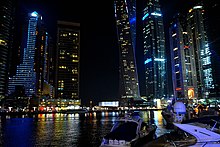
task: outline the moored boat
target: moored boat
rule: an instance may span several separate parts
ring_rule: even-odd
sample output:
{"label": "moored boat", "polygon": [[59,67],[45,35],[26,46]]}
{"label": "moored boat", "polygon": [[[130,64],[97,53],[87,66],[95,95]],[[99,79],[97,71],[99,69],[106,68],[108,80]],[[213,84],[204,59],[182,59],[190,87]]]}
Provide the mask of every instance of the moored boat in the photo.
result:
{"label": "moored boat", "polygon": [[198,119],[194,119],[192,120],[188,123],[174,123],[174,130],[161,136],[155,140],[141,147],[175,147],[179,146],[196,147],[216,147],[220,146],[220,136],[219,125],[220,123],[218,122],[219,118],[214,118],[214,116],[212,120],[211,117],[208,122],[208,118],[204,120],[201,117],[198,121]]}
{"label": "moored boat", "polygon": [[216,133],[217,132],[212,131],[212,129],[209,130],[209,129],[205,127],[201,124],[197,123],[186,124],[182,124],[174,123],[174,125],[185,132],[186,132],[192,135],[196,138],[196,140],[195,144],[189,145],[192,147],[206,147],[204,146],[211,147],[209,146],[215,147],[219,147],[220,145],[220,134]]}
{"label": "moored boat", "polygon": [[103,137],[100,147],[131,147],[140,146],[145,143],[152,141],[155,137],[155,133],[157,128],[157,126],[153,124],[152,125],[146,124],[143,120],[139,115],[135,115],[131,114],[132,115],[126,115],[123,117],[119,117],[109,133]]}
{"label": "moored boat", "polygon": [[173,129],[174,125],[172,124],[176,122],[180,123],[184,120],[186,119],[185,116],[186,112],[186,108],[185,104],[181,101],[176,101],[172,106],[170,103],[166,109],[161,112],[162,115],[166,122],[166,128],[169,129]]}

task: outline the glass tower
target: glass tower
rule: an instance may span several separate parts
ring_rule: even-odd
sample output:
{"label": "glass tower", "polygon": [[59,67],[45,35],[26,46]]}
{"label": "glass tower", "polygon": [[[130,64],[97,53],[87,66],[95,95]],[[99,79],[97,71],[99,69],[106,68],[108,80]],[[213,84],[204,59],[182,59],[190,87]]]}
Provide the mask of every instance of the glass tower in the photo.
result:
{"label": "glass tower", "polygon": [[134,0],[115,0],[114,2],[115,12],[117,31],[118,38],[119,50],[120,80],[120,89],[121,105],[127,106],[130,105],[132,100],[136,100],[140,98],[138,80],[138,79],[135,54],[136,40],[136,1]]}
{"label": "glass tower", "polygon": [[171,57],[172,77],[173,88],[174,92],[174,98],[181,98],[186,100],[190,100],[197,99],[198,95],[197,78],[197,72],[195,64],[195,60],[194,49],[192,45],[192,42],[189,36],[186,27],[187,29],[187,24],[184,17],[180,15],[177,15],[174,19],[170,25],[169,30],[170,45]]}
{"label": "glass tower", "polygon": [[80,105],[81,103],[79,96],[79,84],[80,66],[79,68],[80,62],[80,23],[71,22],[63,21],[58,21],[57,36],[57,41],[58,57],[57,62],[58,60],[57,86],[58,98],[62,99],[66,99],[73,100],[75,105]]}
{"label": "glass tower", "polygon": [[201,98],[206,98],[209,96],[210,90],[214,88],[212,71],[213,72],[211,64],[211,53],[209,47],[207,35],[205,30],[204,19],[204,13],[203,6],[201,5],[197,5],[190,9],[188,15],[187,14],[188,31],[193,45],[195,57],[196,65],[197,76],[198,86],[198,97]]}
{"label": "glass tower", "polygon": [[146,5],[143,11],[143,18],[142,16],[143,25],[144,57],[145,72],[146,78],[146,97],[151,100],[155,98],[156,99],[160,99],[164,97],[166,93],[165,87],[166,77],[166,67],[165,46],[165,41],[164,28],[163,21],[159,0],[148,0],[145,5]]}
{"label": "glass tower", "polygon": [[205,26],[207,26],[207,33],[208,39],[211,55],[212,69],[214,89],[209,89],[211,90],[210,94],[210,98],[219,98],[220,96],[220,63],[219,65],[220,57],[220,49],[219,51],[220,45],[220,41],[219,37],[220,31],[220,15],[215,15],[218,14],[220,9],[220,5],[219,0],[204,0],[201,2],[203,2]]}
{"label": "glass tower", "polygon": [[8,1],[1,0],[0,3],[0,100],[4,98],[7,93],[7,86],[8,80],[7,82],[9,69],[10,64],[9,63],[10,59],[9,58],[10,56],[10,52],[12,52],[13,37],[14,21],[15,10],[14,7],[14,1],[12,0],[6,0]]}
{"label": "glass tower", "polygon": [[47,82],[45,78],[46,62],[45,54],[46,54],[48,46],[48,35],[46,31],[45,33],[45,28],[42,21],[42,16],[40,15],[35,11],[31,13],[30,12],[29,17],[28,28],[26,38],[26,44],[23,53],[22,63],[17,66],[16,76],[15,74],[14,76],[9,78],[8,93],[8,94],[12,94],[16,89],[17,86],[21,86],[25,89],[25,93],[27,97],[36,96],[42,96],[43,92],[43,88],[44,82],[48,83]]}

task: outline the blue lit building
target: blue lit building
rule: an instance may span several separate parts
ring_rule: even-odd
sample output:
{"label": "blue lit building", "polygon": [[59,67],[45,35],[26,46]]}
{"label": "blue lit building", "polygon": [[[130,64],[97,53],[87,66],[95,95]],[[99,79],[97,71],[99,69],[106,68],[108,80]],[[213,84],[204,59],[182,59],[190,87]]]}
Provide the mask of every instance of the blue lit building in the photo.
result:
{"label": "blue lit building", "polygon": [[122,105],[126,106],[131,104],[133,100],[137,100],[140,98],[138,81],[138,77],[136,63],[135,51],[136,45],[136,1],[134,0],[115,0],[114,2],[117,31],[118,37],[119,50],[120,80],[120,89],[121,105]]}
{"label": "blue lit building", "polygon": [[165,42],[165,38],[163,21],[163,17],[160,6],[159,1],[160,0],[148,0],[144,5],[143,15],[142,19],[143,23],[143,28],[144,60],[145,69],[146,81],[146,97],[151,100],[155,99],[159,99],[163,98],[166,94],[166,69]]}
{"label": "blue lit building", "polygon": [[[13,76],[9,78],[8,91],[9,96],[10,95],[14,93],[17,87],[22,87],[25,91],[26,96],[30,97],[33,96],[41,97],[45,93],[44,91],[44,87],[45,83],[48,83],[46,76],[48,70],[47,65],[47,59],[46,55],[48,51],[48,48],[49,36],[46,31],[45,28],[44,24],[42,20],[42,16],[40,15],[35,11],[29,14],[29,15],[27,32],[23,32],[26,34],[26,39],[23,51],[22,62],[21,64],[17,66],[16,75]],[[52,86],[50,86],[49,91],[47,94],[50,94],[52,90]]]}

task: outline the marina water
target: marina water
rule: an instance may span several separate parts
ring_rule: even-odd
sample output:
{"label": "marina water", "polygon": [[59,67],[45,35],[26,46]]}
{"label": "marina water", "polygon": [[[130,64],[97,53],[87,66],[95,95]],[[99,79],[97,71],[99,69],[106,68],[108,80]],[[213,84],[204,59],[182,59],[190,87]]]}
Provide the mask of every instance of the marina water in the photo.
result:
{"label": "marina water", "polygon": [[[20,116],[1,116],[0,135],[0,146],[15,147],[49,146],[76,147],[97,147],[100,145],[102,137],[108,133],[119,115],[119,112],[104,112],[98,113],[92,112],[94,113],[72,114],[64,114],[60,113],[48,114],[40,114],[29,116],[24,115]],[[164,124],[165,122],[161,114],[161,111],[150,111],[140,111],[141,116],[145,122],[157,124],[157,129],[156,134],[158,137],[171,130],[165,130]]]}

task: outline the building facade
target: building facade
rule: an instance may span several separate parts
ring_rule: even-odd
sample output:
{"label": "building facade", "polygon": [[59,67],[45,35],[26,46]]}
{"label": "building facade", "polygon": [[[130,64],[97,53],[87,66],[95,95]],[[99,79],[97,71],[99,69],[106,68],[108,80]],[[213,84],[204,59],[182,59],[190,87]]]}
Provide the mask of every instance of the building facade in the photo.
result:
{"label": "building facade", "polygon": [[145,7],[143,11],[143,15],[142,19],[143,23],[143,34],[144,56],[145,73],[146,79],[146,97],[151,100],[156,99],[160,99],[166,96],[166,59],[165,42],[165,38],[163,21],[163,17],[160,6],[159,1],[160,0],[148,0],[144,5]]}
{"label": "building facade", "polygon": [[192,46],[194,49],[195,60],[197,75],[198,94],[198,98],[200,99],[204,98],[208,98],[210,93],[210,90],[214,88],[213,80],[213,76],[212,74],[213,72],[211,62],[211,53],[208,42],[208,38],[206,32],[204,16],[204,10],[202,5],[196,5],[191,9],[190,9],[188,14],[187,15],[187,31],[190,36],[190,38],[192,42]]}
{"label": "building facade", "polygon": [[7,94],[7,86],[9,73],[10,59],[10,55],[12,51],[13,41],[13,37],[14,23],[15,11],[14,2],[13,0],[3,1],[5,0],[0,0],[0,100],[4,98]]}
{"label": "building facade", "polygon": [[179,14],[174,18],[174,19],[170,25],[169,30],[169,34],[170,46],[171,56],[172,78],[173,88],[174,98],[179,98],[187,100],[190,99],[197,99],[198,97],[197,74],[197,72],[195,64],[195,60],[194,49],[192,45],[192,41],[189,36],[187,30],[187,24],[185,18]]}
{"label": "building facade", "polygon": [[209,25],[207,21],[208,15],[205,15],[205,11],[202,3],[198,3],[193,6],[186,14],[186,16],[182,17],[176,17],[174,21],[170,25],[169,33],[170,39],[172,70],[173,87],[174,93],[175,98],[196,99],[209,99],[210,95],[214,88],[214,82],[217,86],[217,77],[215,81],[214,80],[213,72],[214,73],[213,67],[218,67],[212,63],[213,59],[213,51],[211,51],[210,46],[211,44],[208,38],[207,29]]}
{"label": "building facade", "polygon": [[220,49],[219,51],[220,45],[220,36],[219,38],[220,31],[220,27],[219,29],[220,23],[220,15],[216,15],[219,13],[220,8],[220,4],[218,0],[203,0],[203,6],[205,11],[204,15],[205,21],[205,25],[207,26],[207,30],[208,42],[211,54],[211,58],[213,74],[213,79],[214,89],[211,89],[210,96],[210,98],[215,98],[219,99],[220,97],[220,63],[219,65],[220,57]]}
{"label": "building facade", "polygon": [[80,64],[80,24],[78,23],[62,21],[58,21],[57,26],[57,53],[58,57],[57,62],[57,97],[61,99],[70,99],[74,100],[76,105],[80,105],[81,101],[79,97],[79,86]]}
{"label": "building facade", "polygon": [[131,105],[131,101],[135,100],[139,100],[140,96],[138,81],[138,77],[137,70],[135,53],[136,43],[136,1],[134,0],[116,0],[114,1],[115,13],[116,23],[118,39],[119,53],[119,58],[120,80],[119,84],[120,88],[120,95],[121,101],[120,105],[125,106]]}

